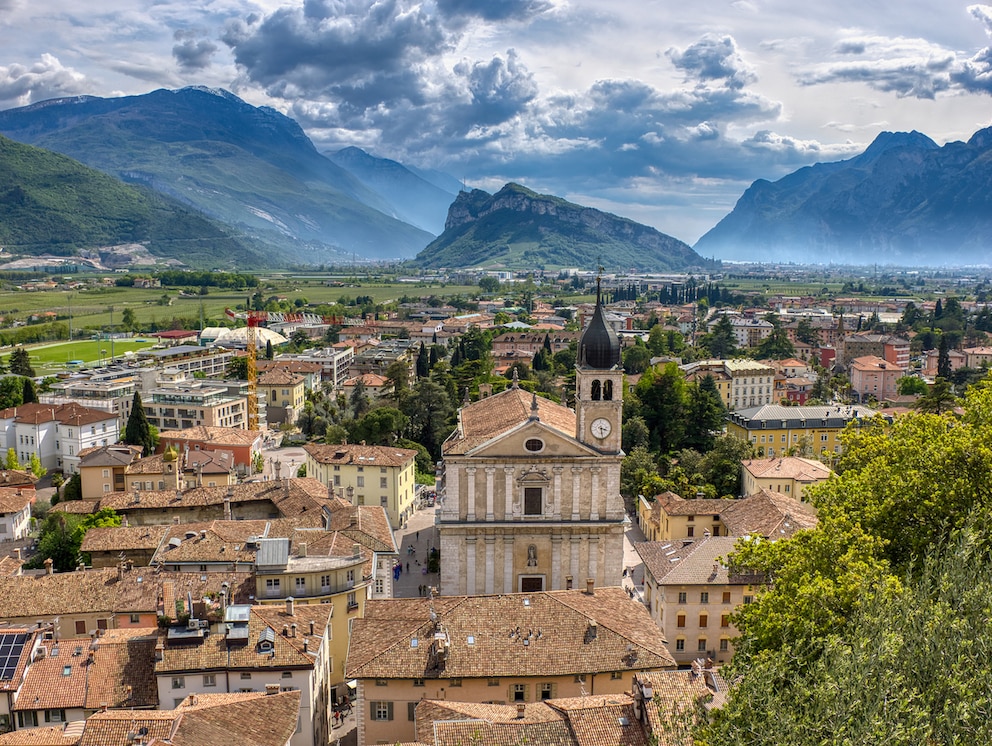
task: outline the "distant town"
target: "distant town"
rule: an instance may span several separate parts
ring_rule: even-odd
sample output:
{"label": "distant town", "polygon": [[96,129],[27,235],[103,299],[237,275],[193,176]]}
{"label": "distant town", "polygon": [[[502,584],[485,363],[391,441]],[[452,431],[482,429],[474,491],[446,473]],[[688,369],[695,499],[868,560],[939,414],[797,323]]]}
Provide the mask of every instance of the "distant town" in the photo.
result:
{"label": "distant town", "polygon": [[109,746],[212,743],[214,734],[260,746],[520,744],[739,744],[741,723],[769,725],[783,699],[749,714],[747,704],[779,674],[812,676],[812,659],[829,668],[845,657],[831,646],[876,639],[872,618],[896,628],[900,598],[927,612],[922,565],[963,557],[987,488],[992,316],[992,270],[727,264],[710,274],[610,273],[594,268],[525,272],[485,269],[412,273],[382,264],[254,274],[154,269],[114,272],[51,262],[0,270],[0,718],[0,745]]}

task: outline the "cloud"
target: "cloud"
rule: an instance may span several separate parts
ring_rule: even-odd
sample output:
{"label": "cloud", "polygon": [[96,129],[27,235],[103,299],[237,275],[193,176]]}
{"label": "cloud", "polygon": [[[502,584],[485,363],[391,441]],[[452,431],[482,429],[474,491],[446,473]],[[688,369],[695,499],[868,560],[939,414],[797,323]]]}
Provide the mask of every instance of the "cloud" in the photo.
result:
{"label": "cloud", "polygon": [[538,87],[532,75],[520,61],[512,48],[505,59],[496,54],[489,62],[471,62],[464,60],[453,68],[455,75],[463,79],[471,95],[471,105],[465,107],[476,125],[499,124],[519,114],[538,93]]}
{"label": "cloud", "polygon": [[436,0],[438,10],[444,15],[452,19],[463,18],[467,19],[476,18],[488,21],[525,21],[544,13],[554,8],[554,3],[548,0]]}
{"label": "cloud", "polygon": [[721,81],[729,88],[740,89],[756,80],[756,76],[745,63],[739,54],[735,40],[729,35],[720,36],[708,33],[698,41],[682,50],[671,48],[666,53],[676,68],[684,72],[688,79],[696,79],[700,82]]}
{"label": "cloud", "polygon": [[83,74],[63,66],[57,57],[43,52],[38,62],[28,66],[14,64],[4,67],[0,65],[0,101],[11,106],[21,106],[46,99],[81,94],[92,89],[92,85]]}
{"label": "cloud", "polygon": [[218,51],[218,46],[210,39],[202,38],[203,33],[191,30],[179,29],[174,32],[174,38],[177,43],[172,48],[172,53],[183,72],[197,72],[205,69],[210,66],[212,56]]}

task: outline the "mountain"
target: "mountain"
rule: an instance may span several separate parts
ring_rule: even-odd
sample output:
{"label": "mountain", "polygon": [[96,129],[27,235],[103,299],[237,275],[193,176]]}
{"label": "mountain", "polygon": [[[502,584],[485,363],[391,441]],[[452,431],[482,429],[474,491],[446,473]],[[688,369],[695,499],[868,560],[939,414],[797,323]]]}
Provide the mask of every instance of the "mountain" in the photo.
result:
{"label": "mountain", "polygon": [[916,264],[926,265],[988,263],[992,244],[992,128],[978,131],[967,143],[953,141],[941,147],[921,133],[881,133],[863,153],[848,160],[805,167],[775,182],[759,180],[751,184],[732,211],[698,241],[694,248],[703,255],[732,260]]}
{"label": "mountain", "polygon": [[460,193],[449,209],[444,232],[417,255],[413,263],[423,268],[492,267],[520,269],[605,266],[610,269],[675,270],[704,266],[708,263],[683,242],[628,219],[572,203],[556,197],[538,194],[520,185],[509,183],[494,195],[478,189]]}
{"label": "mountain", "polygon": [[188,207],[144,187],[132,186],[62,155],[19,143],[0,135],[0,244],[7,254],[37,256],[43,254],[66,257],[80,255],[102,260],[107,265],[125,265],[136,256],[148,260],[147,255],[180,259],[184,264],[200,267],[264,265],[265,260],[255,249]]}
{"label": "mountain", "polygon": [[116,98],[78,97],[56,99],[0,112],[0,132],[19,141],[59,152],[127,181],[144,184],[180,200],[270,246],[272,261],[319,263],[356,255],[370,259],[410,257],[434,236],[404,222],[395,215],[389,203],[355,177],[319,153],[295,121],[268,107],[253,107],[227,91],[194,87]]}
{"label": "mountain", "polygon": [[442,232],[447,209],[458,192],[458,188],[448,191],[435,185],[435,177],[426,178],[397,162],[389,159],[377,158],[356,147],[349,147],[327,155],[332,161],[350,173],[369,189],[377,194],[389,205],[400,219],[435,235]]}

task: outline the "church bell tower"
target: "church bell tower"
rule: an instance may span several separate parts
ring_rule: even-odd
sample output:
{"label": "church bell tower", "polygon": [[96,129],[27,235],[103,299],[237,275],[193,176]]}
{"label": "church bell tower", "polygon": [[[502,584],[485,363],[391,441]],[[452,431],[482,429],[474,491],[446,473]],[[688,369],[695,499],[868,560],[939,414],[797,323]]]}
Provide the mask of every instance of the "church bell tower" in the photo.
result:
{"label": "church bell tower", "polygon": [[601,280],[597,277],[597,300],[592,318],[580,337],[576,367],[576,439],[605,454],[621,454],[622,400],[623,370],[621,364],[621,345],[618,335],[606,322],[600,287]]}

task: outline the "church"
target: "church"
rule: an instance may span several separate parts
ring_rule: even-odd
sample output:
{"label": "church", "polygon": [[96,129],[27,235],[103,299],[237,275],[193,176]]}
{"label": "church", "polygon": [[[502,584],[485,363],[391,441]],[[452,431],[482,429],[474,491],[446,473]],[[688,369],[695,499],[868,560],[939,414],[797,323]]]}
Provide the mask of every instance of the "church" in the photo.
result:
{"label": "church", "polygon": [[626,517],[620,491],[622,400],[621,345],[616,333],[607,325],[598,289],[595,312],[579,340],[576,368],[576,410],[526,392],[515,383],[504,391],[461,407],[457,427],[442,446],[443,474],[437,518],[441,566],[440,594],[467,595],[585,588],[589,578],[597,585],[620,585],[623,567],[623,539]]}

